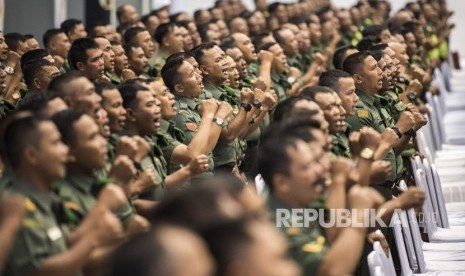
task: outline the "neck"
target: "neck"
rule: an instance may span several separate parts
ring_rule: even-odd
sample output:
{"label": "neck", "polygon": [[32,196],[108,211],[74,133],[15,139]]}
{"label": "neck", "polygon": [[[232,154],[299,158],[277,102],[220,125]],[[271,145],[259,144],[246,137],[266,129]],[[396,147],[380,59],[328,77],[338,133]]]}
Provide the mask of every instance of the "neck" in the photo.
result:
{"label": "neck", "polygon": [[377,92],[376,90],[372,91],[371,89],[367,89],[366,87],[362,86],[356,86],[357,89],[362,91],[364,93],[368,95],[373,96],[378,93]]}
{"label": "neck", "polygon": [[146,135],[141,133],[140,132],[136,124],[132,122],[127,122],[126,120],[125,130],[129,131],[130,133],[143,136],[144,135]]}
{"label": "neck", "polygon": [[20,179],[30,184],[43,191],[49,191],[51,187],[51,182],[52,184],[53,180],[49,179],[38,171],[32,166],[30,167],[22,167],[18,169],[15,173],[16,176]]}

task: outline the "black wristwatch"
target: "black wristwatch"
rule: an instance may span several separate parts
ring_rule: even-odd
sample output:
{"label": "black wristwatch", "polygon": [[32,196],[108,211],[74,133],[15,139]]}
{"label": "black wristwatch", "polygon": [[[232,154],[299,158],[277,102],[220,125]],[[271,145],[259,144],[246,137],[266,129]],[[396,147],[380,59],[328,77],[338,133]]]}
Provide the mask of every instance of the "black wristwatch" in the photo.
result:
{"label": "black wristwatch", "polygon": [[414,138],[416,137],[416,131],[412,128],[410,129],[406,132],[403,134],[408,136]]}
{"label": "black wristwatch", "polygon": [[413,92],[409,92],[408,94],[407,92],[407,97],[408,97],[410,101],[415,102],[417,98],[416,94]]}
{"label": "black wristwatch", "polygon": [[253,103],[252,104],[256,109],[260,109],[262,105],[260,101],[258,99],[254,99]]}
{"label": "black wristwatch", "polygon": [[402,138],[402,133],[400,131],[397,127],[392,127],[391,129],[393,130],[400,140],[401,136]]}
{"label": "black wristwatch", "polygon": [[241,104],[241,108],[242,106],[245,110],[247,112],[251,111],[252,107],[253,106],[249,103],[246,103],[242,102]]}

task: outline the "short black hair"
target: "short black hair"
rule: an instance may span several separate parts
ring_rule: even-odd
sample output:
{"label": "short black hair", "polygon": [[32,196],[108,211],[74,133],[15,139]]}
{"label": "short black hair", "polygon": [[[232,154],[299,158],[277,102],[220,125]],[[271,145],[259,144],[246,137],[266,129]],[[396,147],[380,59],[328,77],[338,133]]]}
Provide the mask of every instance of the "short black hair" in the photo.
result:
{"label": "short black hair", "polygon": [[99,49],[99,47],[95,40],[92,38],[81,38],[76,40],[75,40],[71,46],[71,47],[68,54],[68,62],[71,68],[75,70],[77,70],[77,63],[80,62],[86,64],[88,58],[87,51],[89,49]]}
{"label": "short black hair", "polygon": [[283,5],[284,7],[284,4],[280,2],[275,2],[271,4],[268,7],[268,11],[270,14],[274,14],[276,10],[277,10],[279,6]]}
{"label": "short black hair", "polygon": [[26,40],[24,36],[24,35],[21,34],[16,32],[12,32],[4,35],[5,43],[7,44],[9,49],[13,51],[17,51],[19,49],[20,43],[20,42],[24,42]]}
{"label": "short black hair", "polygon": [[74,81],[74,80],[85,76],[82,72],[74,70],[75,71],[68,72],[58,76],[53,79],[52,80],[49,85],[49,90],[47,93],[48,95],[51,90],[54,94],[63,99],[70,96],[70,92],[67,88],[70,82]]}
{"label": "short black hair", "polygon": [[118,89],[116,88],[118,87],[111,83],[101,82],[99,82],[95,84],[95,90],[97,94],[102,95],[103,91],[105,90],[109,90]]}
{"label": "short black hair", "polygon": [[52,39],[56,36],[62,33],[64,34],[63,30],[55,28],[51,28],[53,29],[48,29],[43,35],[43,43],[44,47],[48,47]]}
{"label": "short black hair", "polygon": [[126,83],[119,86],[118,89],[122,97],[123,101],[123,106],[125,109],[130,108],[132,108],[137,105],[138,102],[137,95],[140,91],[150,91],[147,87],[140,84],[134,83]]}
{"label": "short black hair", "polygon": [[20,101],[19,101],[17,109],[19,111],[29,111],[40,117],[44,118],[44,112],[47,108],[48,98],[44,93],[36,92],[30,92],[25,95],[25,97]]}
{"label": "short black hair", "polygon": [[258,51],[259,53],[262,50],[268,51],[270,48],[276,45],[280,45],[278,43],[274,42],[269,42],[267,43],[266,43],[262,45],[261,46]]}
{"label": "short black hair", "polygon": [[193,48],[190,52],[198,63],[201,64],[203,64],[203,58],[205,54],[205,50],[207,50],[215,47],[216,45],[215,43],[211,42],[205,42],[203,43],[202,43]]}
{"label": "short black hair", "polygon": [[360,73],[361,69],[362,69],[364,60],[369,56],[368,52],[366,51],[360,51],[360,52],[349,55],[345,60],[343,64],[343,70],[353,76],[355,74]]}
{"label": "short black hair", "polygon": [[154,33],[154,39],[161,45],[165,36],[166,36],[171,32],[172,32],[176,25],[174,22],[167,22],[169,23],[164,23],[158,26]]}
{"label": "short black hair", "polygon": [[34,49],[27,52],[22,55],[20,62],[21,66],[21,70],[24,70],[24,68],[28,63],[33,62],[37,60],[42,59],[50,54],[47,50],[39,48],[40,49]]}
{"label": "short black hair", "polygon": [[141,46],[137,44],[133,43],[129,43],[131,44],[124,44],[123,48],[127,57],[129,58],[131,55],[133,51],[133,49],[138,48],[142,47]]}
{"label": "short black hair", "polygon": [[164,83],[169,90],[174,93],[175,91],[175,85],[179,83],[181,79],[180,78],[180,74],[178,74],[178,71],[187,57],[184,55],[178,55],[173,57],[171,56],[168,58],[164,66],[162,67],[161,72],[161,76],[164,82]]}
{"label": "short black hair", "polygon": [[372,48],[375,45],[379,43],[381,43],[381,41],[378,37],[374,36],[368,36],[364,37],[359,41],[357,45],[357,49],[360,51],[368,50]]}
{"label": "short black hair", "polygon": [[52,120],[55,124],[60,132],[62,141],[68,145],[74,145],[76,141],[77,135],[76,130],[74,124],[85,114],[83,111],[74,109],[69,109],[57,113],[52,116]]}
{"label": "short black hair", "polygon": [[347,45],[337,48],[333,56],[333,66],[337,69],[343,70],[342,69],[343,64],[345,57],[346,59],[346,54],[348,50],[357,50],[357,48],[351,45]]}
{"label": "short black hair", "polygon": [[0,146],[3,161],[14,170],[18,168],[21,164],[23,157],[24,150],[28,144],[37,147],[42,137],[39,133],[38,129],[40,124],[43,120],[27,111],[20,111],[11,114],[2,121],[1,128],[1,148]]}
{"label": "short black hair", "polygon": [[127,44],[135,44],[137,39],[136,39],[138,34],[147,30],[146,28],[140,27],[136,26],[138,27],[134,27],[127,29],[125,33],[124,34],[124,42]]}
{"label": "short black hair", "polygon": [[82,20],[71,18],[73,19],[68,19],[62,22],[60,26],[61,30],[67,35],[75,29],[77,25],[82,24],[83,24]]}
{"label": "short black hair", "polygon": [[331,88],[333,90],[337,92],[338,92],[340,88],[339,85],[339,79],[344,78],[352,78],[352,76],[348,73],[344,71],[336,69],[332,69],[334,70],[329,70],[322,73],[320,76],[318,85]]}
{"label": "short black hair", "polygon": [[380,35],[383,30],[386,29],[384,26],[380,25],[373,25],[366,27],[362,32],[363,37],[372,36],[378,37],[378,39]]}
{"label": "short black hair", "polygon": [[323,86],[307,86],[305,87],[299,91],[299,94],[306,98],[311,99],[309,100],[315,101],[316,97],[317,94],[322,93],[328,94],[329,93],[336,93],[331,88]]}
{"label": "short black hair", "polygon": [[34,82],[33,84],[34,78],[35,78],[41,73],[43,73],[44,67],[54,67],[55,65],[49,61],[44,59],[40,59],[33,62],[30,62],[24,67],[23,72],[24,81],[30,91],[34,86]]}
{"label": "short black hair", "polygon": [[237,47],[235,41],[233,37],[229,35],[230,36],[225,37],[221,42],[219,46],[222,50],[226,52],[228,49],[232,49]]}
{"label": "short black hair", "polygon": [[99,27],[104,27],[108,24],[104,22],[99,21],[101,22],[94,22],[90,24],[87,24],[86,28],[85,29],[88,34],[88,37],[93,37],[97,35],[96,32],[96,28]]}

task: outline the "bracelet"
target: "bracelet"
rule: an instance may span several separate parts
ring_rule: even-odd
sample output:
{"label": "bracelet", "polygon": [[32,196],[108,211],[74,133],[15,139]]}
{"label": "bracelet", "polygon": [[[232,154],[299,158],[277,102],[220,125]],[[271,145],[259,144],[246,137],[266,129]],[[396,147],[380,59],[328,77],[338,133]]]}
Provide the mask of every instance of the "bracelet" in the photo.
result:
{"label": "bracelet", "polygon": [[400,140],[401,136],[402,138],[402,133],[400,131],[397,127],[392,127],[391,129],[393,130]]}

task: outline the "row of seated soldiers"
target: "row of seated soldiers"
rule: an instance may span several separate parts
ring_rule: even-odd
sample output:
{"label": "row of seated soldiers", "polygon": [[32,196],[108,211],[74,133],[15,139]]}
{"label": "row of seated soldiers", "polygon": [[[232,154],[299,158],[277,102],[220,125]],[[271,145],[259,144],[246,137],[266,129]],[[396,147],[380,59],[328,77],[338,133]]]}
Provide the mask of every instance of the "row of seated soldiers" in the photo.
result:
{"label": "row of seated soldiers", "polygon": [[[423,92],[437,90],[431,80],[432,72],[447,55],[447,33],[437,31],[451,28],[447,23],[448,11],[439,1],[420,2],[409,5],[384,22],[389,5],[382,1],[374,11],[369,3],[361,2],[355,8],[363,14],[363,24],[353,22],[352,11],[325,6],[306,18],[297,4],[270,5],[268,19],[272,32],[250,38],[246,32],[235,32],[220,39],[203,34],[199,42],[185,43],[175,16],[158,26],[151,36],[147,27],[133,26],[123,33],[124,45],[105,36],[74,38],[61,29],[49,33],[46,49],[29,50],[24,37],[12,44],[11,36],[2,37],[2,104],[1,153],[3,166],[0,190],[3,196],[1,243],[12,250],[0,255],[6,275],[51,274],[103,274],[112,269],[109,261],[115,252],[122,254],[112,273],[132,271],[143,266],[140,260],[124,258],[125,247],[137,249],[172,231],[199,242],[190,258],[202,253],[204,266],[198,275],[237,273],[236,269],[244,269],[255,275],[284,275],[366,274],[366,255],[370,249],[369,241],[380,240],[396,255],[390,227],[381,227],[384,236],[366,227],[323,228],[316,224],[304,228],[280,227],[288,242],[284,242],[269,223],[262,200],[249,192],[266,193],[268,209],[276,223],[279,210],[294,208],[384,210],[383,220],[388,223],[394,210],[421,206],[425,194],[414,186],[402,194],[395,188],[401,178],[412,183],[408,160],[415,152],[415,132],[427,123]],[[181,252],[174,240],[155,253],[175,260]],[[72,40],[64,57],[57,54],[57,37]],[[254,252],[282,252],[261,257],[274,266],[260,267],[261,259],[252,258]],[[257,231],[274,237],[274,249],[267,248]],[[333,26],[320,33],[320,41],[313,37],[315,26]],[[147,266],[147,273],[162,270],[164,264],[157,262],[158,267]],[[254,178],[258,173],[266,184],[265,190]],[[239,256],[243,258],[242,268],[232,266]],[[239,254],[230,254],[226,245],[237,247]],[[151,229],[149,234],[134,240],[129,238]],[[228,225],[237,230],[225,235]],[[159,49],[156,53],[152,37],[158,42]],[[351,248],[353,253],[348,258],[346,248]],[[180,251],[164,252],[172,247]],[[305,2],[312,10],[316,5]],[[213,266],[211,254],[217,259]],[[124,17],[124,7],[118,16]]]}

